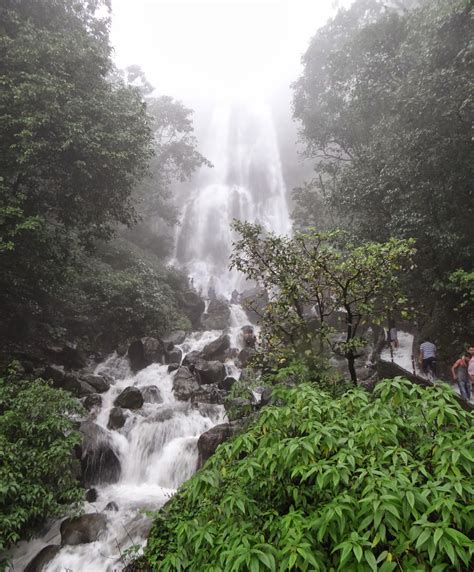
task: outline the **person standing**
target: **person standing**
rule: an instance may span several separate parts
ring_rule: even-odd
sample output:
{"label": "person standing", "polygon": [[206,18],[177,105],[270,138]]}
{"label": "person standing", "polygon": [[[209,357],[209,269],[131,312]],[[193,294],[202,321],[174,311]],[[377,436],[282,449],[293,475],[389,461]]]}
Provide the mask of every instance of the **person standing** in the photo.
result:
{"label": "person standing", "polygon": [[436,359],[437,349],[435,344],[427,340],[425,340],[420,346],[419,361],[422,371],[430,377],[431,372],[433,379],[436,374]]}
{"label": "person standing", "polygon": [[467,351],[470,354],[471,358],[469,363],[468,372],[471,384],[471,394],[473,393],[474,389],[474,347],[469,347]]}
{"label": "person standing", "polygon": [[459,388],[461,397],[468,402],[470,400],[471,390],[471,383],[468,372],[471,359],[471,356],[469,352],[465,352],[465,354],[453,364],[451,370],[453,381],[457,381]]}

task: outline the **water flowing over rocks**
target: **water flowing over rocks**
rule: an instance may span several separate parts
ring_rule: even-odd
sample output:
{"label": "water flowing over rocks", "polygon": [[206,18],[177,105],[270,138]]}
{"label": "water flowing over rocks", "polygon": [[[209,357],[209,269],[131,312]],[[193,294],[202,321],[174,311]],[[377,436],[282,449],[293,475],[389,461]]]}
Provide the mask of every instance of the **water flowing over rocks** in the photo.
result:
{"label": "water flowing over rocks", "polygon": [[61,545],[47,545],[29,562],[24,571],[25,572],[41,572],[45,570],[50,561],[53,560],[58,553],[61,548]]}
{"label": "water flowing over rocks", "polygon": [[202,317],[201,321],[203,329],[210,330],[222,330],[226,328],[230,325],[230,318],[231,312],[229,304],[226,301],[218,299],[212,299],[210,302],[206,313]]}
{"label": "water flowing over rocks", "polygon": [[215,360],[224,362],[227,357],[226,351],[230,348],[231,342],[229,334],[223,334],[216,339],[205,346],[201,352],[202,359],[210,361]]}
{"label": "water flowing over rocks", "polygon": [[136,372],[147,367],[149,365],[153,363],[162,363],[165,353],[162,342],[156,338],[148,337],[144,337],[131,343],[128,349],[128,356],[132,370]]}
{"label": "water flowing over rocks", "polygon": [[107,428],[112,430],[115,429],[120,429],[125,423],[126,419],[126,415],[121,407],[113,407],[110,412]]}
{"label": "water flowing over rocks", "polygon": [[173,389],[176,399],[185,401],[191,399],[194,394],[199,390],[199,385],[195,376],[186,366],[182,366],[176,371],[173,382]]}
{"label": "water flowing over rocks", "polygon": [[106,430],[92,421],[86,421],[80,425],[80,431],[83,435],[81,459],[82,479],[84,486],[88,487],[97,484],[117,482],[120,477],[121,471],[120,461],[115,451],[114,451]]}

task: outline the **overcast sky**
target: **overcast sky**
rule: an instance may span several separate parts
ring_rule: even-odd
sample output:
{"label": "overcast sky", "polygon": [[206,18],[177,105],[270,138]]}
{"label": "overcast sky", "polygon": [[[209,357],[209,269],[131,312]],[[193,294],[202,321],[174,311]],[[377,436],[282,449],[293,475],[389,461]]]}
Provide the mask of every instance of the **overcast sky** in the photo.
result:
{"label": "overcast sky", "polygon": [[131,64],[140,65],[153,85],[160,91],[186,100],[197,98],[204,99],[224,95],[239,97],[258,93],[264,96],[296,79],[300,71],[299,60],[315,31],[333,14],[336,2],[330,0],[113,0],[112,41],[118,66],[125,67]]}

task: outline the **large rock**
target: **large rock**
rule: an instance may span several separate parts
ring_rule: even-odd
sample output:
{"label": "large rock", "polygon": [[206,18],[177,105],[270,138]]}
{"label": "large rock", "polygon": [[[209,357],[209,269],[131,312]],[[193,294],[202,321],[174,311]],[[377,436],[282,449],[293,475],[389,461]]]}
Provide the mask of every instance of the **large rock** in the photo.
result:
{"label": "large rock", "polygon": [[211,330],[222,330],[226,328],[230,325],[230,317],[231,313],[229,304],[226,301],[218,299],[214,299],[210,301],[206,314],[203,315],[201,322],[204,329]]}
{"label": "large rock", "polygon": [[192,371],[196,362],[200,359],[202,359],[201,352],[197,351],[192,351],[185,355],[181,365],[189,367]]}
{"label": "large rock", "polygon": [[199,389],[199,385],[194,374],[185,366],[180,366],[176,372],[173,382],[173,389],[176,399],[185,401],[190,400]]}
{"label": "large rock", "polygon": [[162,363],[164,358],[164,349],[161,341],[155,338],[149,337],[144,337],[131,343],[128,349],[128,356],[132,370],[136,372],[148,366],[153,363]]}
{"label": "large rock", "polygon": [[144,398],[140,390],[137,387],[131,386],[126,387],[114,401],[114,406],[119,407],[126,409],[137,409],[141,408],[144,402]]}
{"label": "large rock", "polygon": [[81,455],[81,463],[82,481],[85,488],[99,484],[114,483],[119,480],[121,472],[121,468],[119,459],[112,447],[107,431],[91,421],[84,421],[79,428],[83,436]]}
{"label": "large rock", "polygon": [[150,385],[141,387],[141,391],[143,396],[144,402],[153,403],[162,403],[163,399],[161,393],[159,389],[156,385]]}
{"label": "large rock", "polygon": [[81,379],[94,388],[97,393],[103,393],[109,390],[110,386],[110,381],[105,378],[104,376],[100,375],[95,375],[91,374],[91,375],[82,376]]}
{"label": "large rock", "polygon": [[186,313],[190,320],[194,329],[198,329],[200,326],[200,320],[203,313],[205,309],[205,302],[196,292],[192,291],[186,291],[182,296],[181,301]]}
{"label": "large rock", "polygon": [[58,553],[61,548],[61,545],[48,545],[41,550],[28,564],[24,570],[24,572],[42,572],[51,561]]}
{"label": "large rock", "polygon": [[102,404],[102,399],[101,395],[100,395],[96,393],[88,395],[85,399],[83,403],[85,408],[89,411],[90,411],[95,408],[96,409],[100,408]]}
{"label": "large rock", "polygon": [[227,392],[218,388],[215,384],[201,385],[194,393],[191,400],[195,403],[220,404],[221,406],[224,402]]}
{"label": "large rock", "polygon": [[183,351],[179,348],[175,347],[174,348],[170,350],[165,353],[165,363],[168,364],[179,364],[181,363],[182,355]]}
{"label": "large rock", "polygon": [[230,336],[226,334],[223,334],[216,339],[205,346],[201,352],[202,358],[209,361],[214,360],[225,361],[226,357],[226,352],[230,347]]}
{"label": "large rock", "polygon": [[51,360],[56,364],[62,365],[67,369],[81,369],[85,367],[87,363],[86,357],[84,355],[79,349],[67,343],[65,346],[61,347],[50,346],[46,348],[46,353]]}
{"label": "large rock", "polygon": [[72,518],[68,518],[63,521],[60,526],[61,540],[61,545],[75,545],[94,542],[98,539],[105,530],[107,526],[107,517],[100,513],[91,513]]}
{"label": "large rock", "polygon": [[45,369],[44,374],[45,379],[52,379],[54,387],[65,390],[78,397],[83,397],[91,394],[96,393],[96,389],[82,379],[79,378],[77,374],[65,372],[59,368],[50,366]]}
{"label": "large rock", "polygon": [[214,453],[219,445],[237,434],[241,429],[242,425],[237,422],[231,422],[218,425],[212,428],[200,436],[198,442],[198,450],[199,454],[198,461],[198,466],[201,467],[207,459],[209,459]]}
{"label": "large rock", "polygon": [[108,429],[114,430],[120,429],[125,424],[126,420],[126,415],[121,407],[113,407],[110,412],[109,416],[108,425],[107,424]]}
{"label": "large rock", "polygon": [[226,391],[230,391],[232,387],[237,381],[234,377],[228,376],[230,377],[227,377],[222,381],[218,383],[218,388]]}
{"label": "large rock", "polygon": [[225,379],[226,375],[226,369],[224,365],[219,361],[208,361],[201,359],[195,363],[195,371],[198,383],[202,385],[205,384],[216,384],[221,382]]}
{"label": "large rock", "polygon": [[238,365],[242,368],[246,368],[251,360],[256,354],[256,350],[250,346],[246,346],[239,352],[238,359]]}
{"label": "large rock", "polygon": [[247,399],[240,397],[230,399],[229,398],[225,399],[224,404],[227,416],[230,421],[240,419],[249,415],[253,412],[253,404],[251,399]]}

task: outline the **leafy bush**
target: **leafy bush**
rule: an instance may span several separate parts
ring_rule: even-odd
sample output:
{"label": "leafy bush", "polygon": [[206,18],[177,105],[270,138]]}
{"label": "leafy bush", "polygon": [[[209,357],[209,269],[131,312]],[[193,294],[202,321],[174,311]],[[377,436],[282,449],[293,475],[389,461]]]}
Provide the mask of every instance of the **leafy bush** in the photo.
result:
{"label": "leafy bush", "polygon": [[373,395],[356,388],[336,399],[308,384],[291,389],[279,387],[273,390],[282,407],[266,407],[248,431],[221,446],[205,466],[157,516],[145,551],[152,570],[168,571],[175,570],[212,571],[317,570],[365,571],[464,570],[468,568],[472,545],[467,535],[472,523],[469,507],[473,491],[473,432],[471,415],[460,408],[451,392],[446,387],[435,387],[425,390],[400,378],[379,383]]}
{"label": "leafy bush", "polygon": [[82,498],[83,492],[74,476],[73,447],[80,442],[80,435],[73,430],[74,425],[71,415],[80,411],[80,404],[64,391],[52,388],[44,380],[26,381],[9,376],[0,380],[0,553],[9,545],[28,535],[48,517],[64,513],[69,505],[75,506]]}

